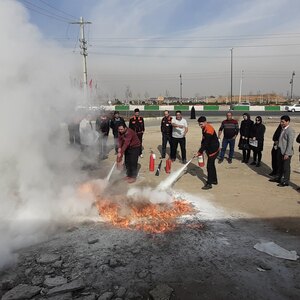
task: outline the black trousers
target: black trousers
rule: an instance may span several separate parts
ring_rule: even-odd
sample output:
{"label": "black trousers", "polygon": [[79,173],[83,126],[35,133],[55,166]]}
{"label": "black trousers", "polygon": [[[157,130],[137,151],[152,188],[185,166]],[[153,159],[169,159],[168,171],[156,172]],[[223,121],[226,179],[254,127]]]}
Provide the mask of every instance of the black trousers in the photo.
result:
{"label": "black trousers", "polygon": [[291,156],[288,157],[288,159],[284,160],[284,156],[281,154],[280,153],[280,158],[278,168],[278,179],[281,180],[282,183],[289,183],[290,177],[290,170]]}
{"label": "black trousers", "polygon": [[139,154],[140,156],[142,153],[143,148],[142,143],[143,133],[137,133],[137,135],[139,139],[141,144]]}
{"label": "black trousers", "polygon": [[107,144],[108,136],[106,135],[102,135],[100,138],[100,147],[99,152],[100,158],[104,159],[107,155]]}
{"label": "black trousers", "polygon": [[138,148],[130,148],[125,151],[125,159],[126,175],[129,177],[135,178],[137,177],[137,173],[138,159],[140,151],[140,147],[136,147]]}
{"label": "black trousers", "polygon": [[166,154],[166,150],[167,142],[169,142],[169,145],[171,149],[172,141],[172,137],[169,135],[162,133],[162,147],[161,154],[162,158],[165,158]]}
{"label": "black trousers", "polygon": [[215,161],[218,155],[218,152],[212,156],[208,156],[207,163],[207,183],[210,184],[217,183],[217,176],[215,164]]}
{"label": "black trousers", "polygon": [[248,162],[250,157],[250,154],[251,150],[249,149],[243,149],[242,151],[243,157],[243,161],[244,161]]}
{"label": "black trousers", "polygon": [[271,159],[272,169],[273,173],[278,174],[279,164],[279,163],[281,159],[281,153],[279,148],[275,149],[274,150],[274,146],[271,151]]}
{"label": "black trousers", "polygon": [[259,151],[255,149],[253,149],[253,161],[259,163],[261,162],[262,155],[262,151]]}
{"label": "black trousers", "polygon": [[176,156],[178,144],[180,145],[181,151],[181,157],[183,161],[186,160],[186,139],[185,137],[181,138],[176,138],[172,137],[171,150],[171,158],[172,160],[176,160]]}
{"label": "black trousers", "polygon": [[69,136],[69,140],[70,144],[80,144],[80,139],[79,124],[69,124],[68,127]]}

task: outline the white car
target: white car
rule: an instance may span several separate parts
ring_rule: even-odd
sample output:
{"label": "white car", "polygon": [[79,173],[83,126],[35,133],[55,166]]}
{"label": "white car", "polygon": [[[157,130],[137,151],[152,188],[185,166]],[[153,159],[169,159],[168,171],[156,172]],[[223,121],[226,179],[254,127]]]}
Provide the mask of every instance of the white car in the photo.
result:
{"label": "white car", "polygon": [[285,107],[285,111],[293,112],[300,111],[300,104],[293,104],[295,105],[287,106]]}

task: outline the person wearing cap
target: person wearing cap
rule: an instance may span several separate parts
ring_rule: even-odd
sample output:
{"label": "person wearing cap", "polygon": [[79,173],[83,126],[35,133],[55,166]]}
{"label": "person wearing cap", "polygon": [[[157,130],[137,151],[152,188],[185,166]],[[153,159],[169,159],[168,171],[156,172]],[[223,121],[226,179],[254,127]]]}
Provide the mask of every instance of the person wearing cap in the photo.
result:
{"label": "person wearing cap", "polygon": [[207,190],[212,188],[212,184],[216,185],[218,184],[217,175],[215,164],[215,161],[218,155],[220,146],[218,137],[213,127],[207,121],[205,116],[198,117],[198,123],[202,130],[202,139],[200,148],[195,155],[197,156],[202,155],[206,151],[207,159],[207,180],[206,185],[201,189]]}
{"label": "person wearing cap", "polygon": [[127,176],[125,179],[128,183],[132,183],[136,181],[136,179],[138,172],[138,159],[140,151],[140,145],[141,147],[140,141],[135,131],[123,125],[119,125],[118,130],[119,131],[118,142],[119,147],[118,149],[117,160],[121,161],[124,155],[124,160],[126,171]]}
{"label": "person wearing cap", "polygon": [[140,150],[139,154],[141,158],[143,157],[142,152],[142,142],[144,131],[145,131],[144,120],[139,114],[140,111],[137,107],[134,111],[134,116],[131,117],[129,121],[129,128],[136,132],[137,135],[140,141]]}
{"label": "person wearing cap", "polygon": [[119,135],[118,131],[118,127],[121,125],[124,125],[122,126],[127,127],[124,119],[120,116],[119,111],[114,111],[112,119],[110,121],[110,127],[112,130],[114,138],[115,152],[116,155],[118,152],[118,135]]}

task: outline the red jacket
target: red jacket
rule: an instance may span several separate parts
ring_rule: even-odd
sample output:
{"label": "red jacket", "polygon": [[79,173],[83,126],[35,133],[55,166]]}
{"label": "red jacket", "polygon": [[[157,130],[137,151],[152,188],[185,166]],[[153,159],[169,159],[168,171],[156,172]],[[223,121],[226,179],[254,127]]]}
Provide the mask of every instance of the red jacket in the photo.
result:
{"label": "red jacket", "polygon": [[118,139],[119,144],[119,148],[121,148],[121,154],[123,155],[127,149],[137,148],[141,146],[140,140],[139,140],[137,135],[136,132],[129,128],[127,128],[126,132],[123,134],[119,134]]}

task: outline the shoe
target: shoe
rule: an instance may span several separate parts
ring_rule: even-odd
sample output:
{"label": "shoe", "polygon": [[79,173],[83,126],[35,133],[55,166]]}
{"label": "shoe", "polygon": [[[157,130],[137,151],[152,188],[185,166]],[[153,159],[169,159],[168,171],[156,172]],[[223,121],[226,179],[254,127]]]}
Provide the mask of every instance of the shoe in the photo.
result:
{"label": "shoe", "polygon": [[289,186],[289,183],[285,182],[284,182],[277,184],[278,187],[282,187]]}
{"label": "shoe", "polygon": [[248,164],[249,160],[245,160],[245,163]]}
{"label": "shoe", "polygon": [[218,185],[218,182],[216,181],[214,182],[213,182],[210,184],[217,185]]}
{"label": "shoe", "polygon": [[257,164],[256,162],[256,167],[260,167],[261,165],[259,161]]}
{"label": "shoe", "polygon": [[270,181],[268,182],[275,182],[280,183],[280,180],[277,178],[272,178],[268,180]]}
{"label": "shoe", "polygon": [[165,159],[165,156],[161,156],[161,157],[158,158],[160,159]]}
{"label": "shoe", "polygon": [[228,160],[229,165],[230,164],[232,163],[232,159],[230,157]]}
{"label": "shoe", "polygon": [[218,162],[220,165],[223,161],[224,160],[220,158],[218,161]]}
{"label": "shoe", "polygon": [[127,182],[130,184],[136,182],[136,178],[130,177],[129,176]]}
{"label": "shoe", "polygon": [[201,190],[207,190],[212,188],[212,185],[211,184],[207,184],[201,188],[203,189]]}
{"label": "shoe", "polygon": [[245,162],[244,158],[241,162],[241,163],[245,163]]}
{"label": "shoe", "polygon": [[250,162],[250,165],[256,165],[256,162],[254,160],[251,164]]}
{"label": "shoe", "polygon": [[182,160],[182,164],[186,164],[188,162],[186,160]]}

